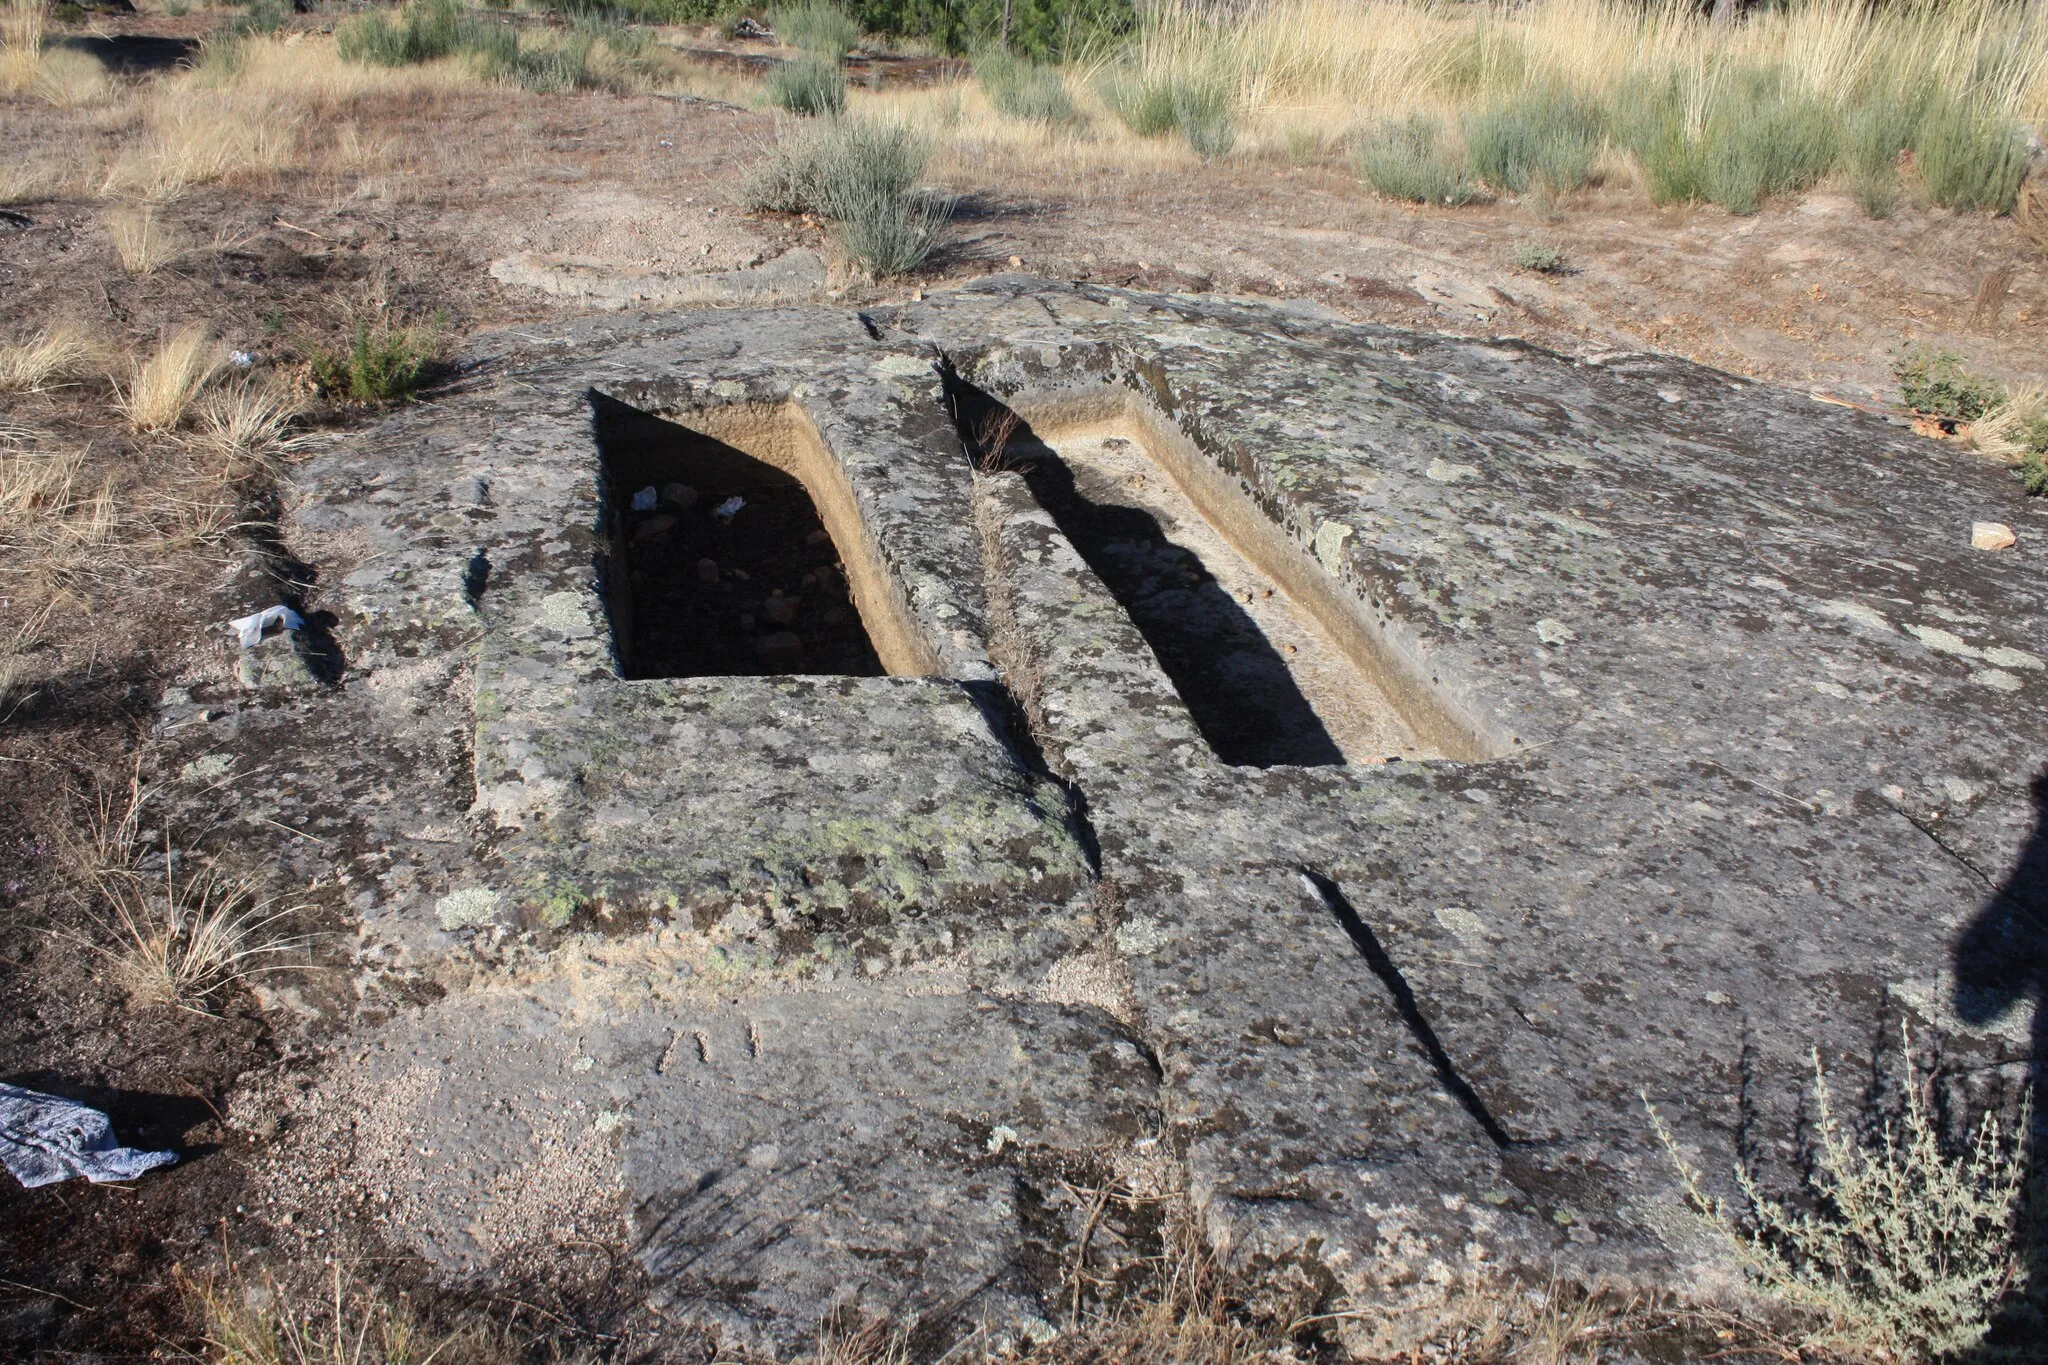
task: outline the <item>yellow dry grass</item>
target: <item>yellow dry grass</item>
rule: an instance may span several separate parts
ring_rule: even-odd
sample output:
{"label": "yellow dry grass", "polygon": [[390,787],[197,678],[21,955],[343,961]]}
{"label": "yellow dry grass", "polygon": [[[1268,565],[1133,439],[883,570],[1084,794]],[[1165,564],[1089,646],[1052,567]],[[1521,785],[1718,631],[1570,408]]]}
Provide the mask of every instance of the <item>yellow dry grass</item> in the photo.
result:
{"label": "yellow dry grass", "polygon": [[0,344],[0,393],[38,392],[52,383],[82,373],[97,358],[97,347],[82,329],[69,325],[60,325],[39,332],[26,343]]}
{"label": "yellow dry grass", "polygon": [[129,383],[119,391],[118,405],[132,428],[138,432],[174,429],[183,421],[196,398],[224,364],[223,350],[204,326],[193,324],[182,329],[163,342],[150,358],[135,363]]}
{"label": "yellow dry grass", "polygon": [[1780,67],[1795,88],[1832,101],[1846,100],[1874,81],[1905,75],[1976,95],[1984,106],[2037,124],[2048,118],[2048,15],[1990,0],[1954,0],[1939,6],[1868,6],[1860,0],[1818,0],[1784,9],[1761,9],[1742,24],[1713,24],[1693,4],[1662,0],[1643,6],[1614,0],[1539,0],[1523,5],[1413,6],[1382,0],[1267,0],[1233,13],[1175,1],[1152,11],[1131,53],[1140,70],[1219,73],[1231,82],[1246,110],[1311,112],[1341,118],[1403,115],[1417,108],[1453,108],[1473,97],[1561,83],[1589,95],[1609,96],[1631,81],[1688,68]]}
{"label": "yellow dry grass", "polygon": [[277,382],[254,382],[244,379],[219,385],[202,399],[197,407],[204,442],[223,458],[223,477],[231,479],[263,466],[286,444],[285,433],[304,406],[299,396]]}
{"label": "yellow dry grass", "polygon": [[104,103],[113,96],[116,86],[105,67],[89,54],[62,49],[43,52],[38,79],[33,88],[35,96],[63,109]]}
{"label": "yellow dry grass", "polygon": [[43,40],[47,14],[45,0],[6,0],[5,8],[0,8],[0,95],[15,96],[32,93],[42,76]]}
{"label": "yellow dry grass", "polygon": [[145,203],[141,208],[116,210],[107,215],[106,226],[122,266],[131,275],[148,275],[179,256],[180,251],[158,218],[153,205]]}
{"label": "yellow dry grass", "polygon": [[2048,391],[2038,386],[2026,386],[2015,390],[1993,411],[1968,426],[1970,443],[1981,452],[2003,462],[2017,464],[2033,450],[2030,437],[2036,424],[2048,419]]}
{"label": "yellow dry grass", "polygon": [[1921,82],[1970,98],[1982,109],[2048,128],[2048,9],[1979,0],[1871,7],[1858,0],[1816,0],[1786,9],[1761,8],[1741,24],[1713,24],[1680,0],[1536,0],[1460,5],[1416,5],[1394,0],[1258,0],[1241,7],[1164,0],[1148,10],[1131,42],[1069,65],[1066,75],[1082,119],[1065,131],[1005,118],[970,84],[850,96],[856,109],[910,123],[942,145],[936,169],[970,173],[1021,163],[1039,169],[1174,169],[1197,160],[1176,138],[1137,138],[1104,105],[1099,88],[1112,73],[1146,81],[1218,81],[1231,92],[1239,156],[1300,161],[1333,155],[1362,127],[1419,112],[1451,117],[1534,88],[1565,87],[1606,103],[1637,82],[1686,74],[1699,101],[1742,69],[1776,68],[1790,90],[1841,105],[1888,81]]}
{"label": "yellow dry grass", "polygon": [[143,144],[119,157],[99,189],[103,196],[131,197],[154,205],[174,201],[195,186],[271,172],[291,164],[297,148],[301,112],[284,101],[229,92],[173,87],[161,91],[149,105]]}

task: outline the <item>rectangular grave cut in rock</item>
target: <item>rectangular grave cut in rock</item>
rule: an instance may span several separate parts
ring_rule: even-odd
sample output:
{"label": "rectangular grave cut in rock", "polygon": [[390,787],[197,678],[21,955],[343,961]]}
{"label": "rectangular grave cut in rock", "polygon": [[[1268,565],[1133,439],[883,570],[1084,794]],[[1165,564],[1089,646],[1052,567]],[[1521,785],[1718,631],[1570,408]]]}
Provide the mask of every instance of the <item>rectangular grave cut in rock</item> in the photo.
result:
{"label": "rectangular grave cut in rock", "polygon": [[845,479],[803,414],[791,404],[740,404],[661,416],[592,393],[606,545],[603,586],[621,672],[628,679],[799,674],[857,676],[928,673],[926,651],[901,616],[865,538]]}
{"label": "rectangular grave cut in rock", "polygon": [[1231,766],[1334,766],[1399,758],[1480,758],[1478,748],[1422,689],[1404,686],[1365,632],[1357,602],[1234,485],[1204,466],[1197,452],[1174,449],[1157,414],[1125,393],[1019,394],[1005,402],[955,377],[951,391],[952,415],[966,445],[991,469],[1015,471],[1144,638],[1213,754]]}

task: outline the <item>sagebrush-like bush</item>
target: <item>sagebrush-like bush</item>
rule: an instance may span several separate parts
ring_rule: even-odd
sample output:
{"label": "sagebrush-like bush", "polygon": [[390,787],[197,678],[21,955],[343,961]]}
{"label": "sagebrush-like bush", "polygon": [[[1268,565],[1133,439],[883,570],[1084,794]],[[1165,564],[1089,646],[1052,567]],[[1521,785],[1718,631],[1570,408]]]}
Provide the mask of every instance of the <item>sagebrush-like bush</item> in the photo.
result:
{"label": "sagebrush-like bush", "polygon": [[1060,70],[996,51],[978,57],[975,64],[977,80],[996,109],[1007,117],[1059,126],[1075,122],[1078,113]]}
{"label": "sagebrush-like bush", "polygon": [[1924,193],[1929,203],[1948,208],[2009,213],[2014,209],[2019,186],[2027,171],[2027,148],[2022,128],[2010,117],[1985,113],[1958,99],[1933,100],[1914,137],[1912,150]]}
{"label": "sagebrush-like bush", "polygon": [[[1690,1204],[1724,1238],[1766,1293],[1821,1320],[1808,1344],[1858,1356],[1920,1363],[1950,1359],[1982,1343],[1997,1303],[2025,1275],[2016,1234],[2025,1177],[2024,1142],[2006,1137],[1993,1114],[1985,1113],[1966,1142],[1947,1143],[1922,1091],[1928,1080],[1911,1067],[1903,1116],[1859,1142],[1837,1120],[1817,1049],[1813,1056],[1817,1118],[1807,1199],[1797,1208],[1767,1197],[1746,1167],[1737,1165],[1734,1176],[1745,1207],[1739,1214],[1705,1193],[1700,1176],[1685,1160],[1653,1107],[1651,1120],[1681,1176]],[[2025,1134],[2031,1115],[2023,1109],[2018,1133]]]}
{"label": "sagebrush-like bush", "polygon": [[1843,162],[1849,176],[1851,193],[1873,219],[1887,218],[1895,207],[1899,190],[1899,156],[1911,146],[1931,95],[1924,87],[1907,89],[1890,84],[1871,91],[1848,113],[1842,140]]}
{"label": "sagebrush-like bush", "polygon": [[1232,92],[1227,82],[1218,76],[1179,81],[1173,87],[1175,122],[1191,148],[1206,161],[1227,155],[1235,142],[1236,132]]}
{"label": "sagebrush-like bush", "polygon": [[1101,96],[1113,114],[1135,134],[1146,137],[1156,136],[1174,130],[1178,120],[1173,83],[1170,78],[1149,76],[1132,71],[1117,71],[1110,74],[1101,85]]}
{"label": "sagebrush-like bush", "polygon": [[1420,203],[1458,205],[1470,202],[1478,192],[1466,173],[1462,158],[1456,157],[1445,146],[1442,122],[1417,112],[1403,122],[1383,124],[1366,135],[1359,144],[1357,159],[1359,176],[1384,196]]}
{"label": "sagebrush-like bush", "polygon": [[824,0],[804,0],[804,3],[776,6],[769,11],[769,22],[779,40],[837,64],[858,45],[862,37],[861,25],[837,5]]}
{"label": "sagebrush-like bush", "polygon": [[1464,135],[1472,167],[1488,184],[1517,194],[1538,188],[1554,193],[1576,189],[1586,183],[1604,138],[1604,118],[1594,105],[1567,91],[1539,90],[1464,120]]}
{"label": "sagebrush-like bush", "polygon": [[753,211],[810,212],[834,220],[836,236],[849,261],[876,276],[905,274],[927,260],[953,214],[955,201],[949,196],[917,188],[930,156],[930,147],[913,131],[898,125],[844,117],[815,132],[783,139],[742,188],[742,204]]}
{"label": "sagebrush-like bush", "polygon": [[846,102],[846,80],[837,62],[808,54],[773,68],[767,79],[765,98],[768,104],[803,116],[837,115],[844,110]]}
{"label": "sagebrush-like bush", "polygon": [[1735,90],[1722,100],[1706,130],[1700,189],[1706,199],[1739,216],[1757,212],[1765,198],[1806,189],[1833,169],[1840,157],[1839,126],[1835,109],[1812,98],[1785,93],[1774,74],[1755,73],[1735,83]]}

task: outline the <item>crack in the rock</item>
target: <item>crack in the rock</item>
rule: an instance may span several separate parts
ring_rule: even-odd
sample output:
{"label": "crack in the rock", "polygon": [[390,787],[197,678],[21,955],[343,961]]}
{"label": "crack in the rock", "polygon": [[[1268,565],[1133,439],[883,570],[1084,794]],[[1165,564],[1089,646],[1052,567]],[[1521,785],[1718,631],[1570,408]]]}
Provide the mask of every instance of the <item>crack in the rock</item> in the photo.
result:
{"label": "crack in the rock", "polygon": [[1510,1136],[1457,1068],[1424,1015],[1411,987],[1371,930],[1332,879],[1304,866],[1299,869],[1304,887],[1328,909],[1345,930],[1368,965],[1388,988],[1400,1017],[1430,1061],[1446,1091],[1458,1101],[1496,1147],[1504,1150],[1524,1145]]}

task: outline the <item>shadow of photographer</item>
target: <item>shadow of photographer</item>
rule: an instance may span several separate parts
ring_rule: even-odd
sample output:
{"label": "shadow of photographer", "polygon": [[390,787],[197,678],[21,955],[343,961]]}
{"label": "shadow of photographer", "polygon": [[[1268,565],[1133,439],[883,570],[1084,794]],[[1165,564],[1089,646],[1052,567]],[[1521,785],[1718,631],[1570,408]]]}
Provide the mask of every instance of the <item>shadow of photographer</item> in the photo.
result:
{"label": "shadow of photographer", "polygon": [[2048,1195],[2048,993],[2048,991],[2048,769],[2030,785],[2035,817],[2029,837],[2012,869],[1993,889],[1956,943],[1953,954],[1955,1013],[1975,1027],[1993,1023],[2018,1008],[2033,1008],[2027,1066],[2027,1088],[2033,1117],[2024,1141],[2026,1197],[2018,1233],[2024,1290],[2010,1295],[1996,1314],[1984,1344],[1963,1358],[1974,1363],[2048,1358],[2048,1345],[2041,1340],[2048,1317],[2042,1310],[2048,1299]]}

